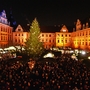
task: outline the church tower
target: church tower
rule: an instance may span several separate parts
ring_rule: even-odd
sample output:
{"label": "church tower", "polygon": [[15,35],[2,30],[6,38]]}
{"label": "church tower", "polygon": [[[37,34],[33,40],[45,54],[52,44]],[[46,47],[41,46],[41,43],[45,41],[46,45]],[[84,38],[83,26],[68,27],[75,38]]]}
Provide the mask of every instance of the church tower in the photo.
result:
{"label": "church tower", "polygon": [[10,13],[8,19],[9,23],[10,21],[10,26],[13,27],[14,30],[17,26],[17,25],[12,13],[12,10],[10,8]]}

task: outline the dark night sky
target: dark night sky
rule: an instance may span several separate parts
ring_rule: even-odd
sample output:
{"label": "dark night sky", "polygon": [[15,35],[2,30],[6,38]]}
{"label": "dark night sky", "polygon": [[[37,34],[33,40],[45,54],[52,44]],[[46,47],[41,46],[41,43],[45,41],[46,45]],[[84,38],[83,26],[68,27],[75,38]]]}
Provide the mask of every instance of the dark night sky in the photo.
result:
{"label": "dark night sky", "polygon": [[[58,25],[65,24],[67,26],[73,25],[76,20],[76,19],[80,18],[78,19],[85,19],[85,18],[90,16],[90,5],[89,0],[0,0],[0,10],[1,12],[4,8],[7,14],[8,17],[10,9],[11,7],[14,18],[18,24],[25,25],[29,22],[27,21],[29,20],[31,23],[32,21],[36,16],[38,21],[41,26],[50,25]],[[28,20],[26,20],[27,18]]]}

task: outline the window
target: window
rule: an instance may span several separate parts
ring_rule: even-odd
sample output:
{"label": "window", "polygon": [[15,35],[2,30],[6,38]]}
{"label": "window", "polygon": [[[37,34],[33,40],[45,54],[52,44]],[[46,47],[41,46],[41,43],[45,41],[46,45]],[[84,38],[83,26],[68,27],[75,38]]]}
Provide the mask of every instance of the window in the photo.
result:
{"label": "window", "polygon": [[60,34],[57,35],[60,36]]}
{"label": "window", "polygon": [[63,28],[63,32],[66,32],[65,28],[64,30]]}
{"label": "window", "polygon": [[48,41],[51,42],[51,40]]}
{"label": "window", "polygon": [[51,37],[51,34],[48,36]]}
{"label": "window", "polygon": [[42,37],[44,37],[44,34],[42,34]]}
{"label": "window", "polygon": [[44,42],[44,39],[42,39],[42,42]]}
{"label": "window", "polygon": [[21,31],[21,29],[18,29],[18,31]]}
{"label": "window", "polygon": [[67,40],[65,40],[65,43],[67,43]]}
{"label": "window", "polygon": [[82,45],[84,45],[84,42],[82,42]]}
{"label": "window", "polygon": [[15,42],[17,42],[17,39],[15,39]]}
{"label": "window", "polygon": [[58,42],[59,44],[59,39]]}
{"label": "window", "polygon": [[65,43],[63,42],[65,41],[61,40],[62,43]]}

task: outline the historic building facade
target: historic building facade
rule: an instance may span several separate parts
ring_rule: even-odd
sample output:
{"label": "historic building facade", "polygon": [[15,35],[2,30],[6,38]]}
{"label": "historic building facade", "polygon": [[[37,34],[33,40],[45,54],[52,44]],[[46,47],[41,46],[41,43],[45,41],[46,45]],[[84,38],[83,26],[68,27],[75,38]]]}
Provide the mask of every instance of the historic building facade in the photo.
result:
{"label": "historic building facade", "polygon": [[55,35],[56,33],[56,38],[55,42],[56,40],[56,45],[54,46],[58,47],[62,47],[65,48],[66,47],[70,47],[71,43],[71,33],[69,32],[68,31],[67,27],[65,25],[61,28],[60,32],[56,32]]}
{"label": "historic building facade", "polygon": [[[41,38],[40,39],[41,42],[43,42],[44,48],[48,49],[52,47],[63,47],[63,48],[67,47],[76,48],[90,50],[90,27],[88,22],[84,23],[86,24],[82,24],[82,22],[78,19],[77,18],[75,29],[71,32],[69,32],[69,31],[65,25],[62,26],[59,30],[59,31],[54,32],[50,31],[52,32],[47,32],[47,29],[46,32],[44,32],[42,31],[40,35]],[[27,39],[29,38],[30,34],[29,32],[25,31],[24,30],[21,25],[18,25],[16,29],[14,30],[13,31],[13,27],[10,26],[10,24],[7,19],[6,14],[4,9],[0,14],[0,48],[3,48],[11,46],[24,46]]]}
{"label": "historic building facade", "polygon": [[6,14],[4,9],[0,14],[0,47],[5,48],[6,47],[10,47],[8,46],[12,45],[12,31],[13,29],[10,25],[10,24],[7,19]]}
{"label": "historic building facade", "polygon": [[56,45],[55,38],[56,40],[56,36],[55,33],[41,33],[40,36],[41,37],[40,41],[43,42],[44,48],[49,49],[50,47],[54,47]]}
{"label": "historic building facade", "polygon": [[24,29],[20,26],[22,25],[18,25],[16,29],[15,28],[15,33],[14,31],[12,36],[13,38],[13,46],[24,46],[26,41],[29,37],[29,33],[24,31]]}
{"label": "historic building facade", "polygon": [[76,31],[72,32],[71,35],[71,44],[72,48],[76,48],[83,49],[90,50],[90,27],[88,22],[85,23],[87,24],[81,24],[81,22],[78,18],[76,25]]}

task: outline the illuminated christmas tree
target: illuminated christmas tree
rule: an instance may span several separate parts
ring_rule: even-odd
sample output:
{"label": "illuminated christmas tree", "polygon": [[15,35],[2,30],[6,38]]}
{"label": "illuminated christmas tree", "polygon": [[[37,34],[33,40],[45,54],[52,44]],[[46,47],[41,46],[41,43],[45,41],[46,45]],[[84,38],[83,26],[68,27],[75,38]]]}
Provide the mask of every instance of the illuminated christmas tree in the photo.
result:
{"label": "illuminated christmas tree", "polygon": [[27,49],[27,51],[32,58],[34,58],[41,55],[44,49],[43,47],[43,43],[41,42],[40,41],[40,31],[39,24],[36,18],[35,18],[32,23],[30,27],[30,36],[26,43]]}

